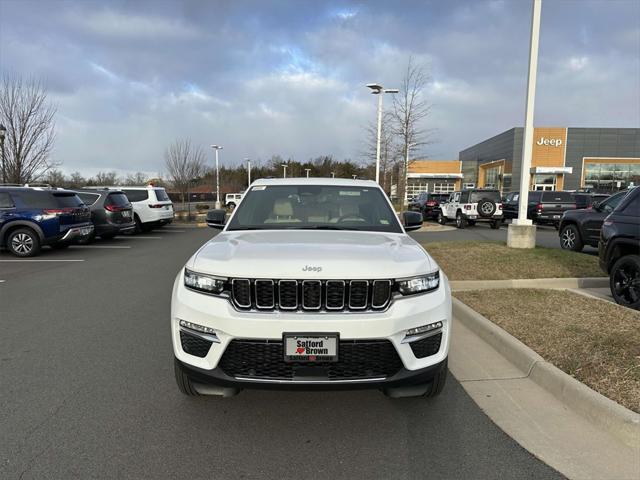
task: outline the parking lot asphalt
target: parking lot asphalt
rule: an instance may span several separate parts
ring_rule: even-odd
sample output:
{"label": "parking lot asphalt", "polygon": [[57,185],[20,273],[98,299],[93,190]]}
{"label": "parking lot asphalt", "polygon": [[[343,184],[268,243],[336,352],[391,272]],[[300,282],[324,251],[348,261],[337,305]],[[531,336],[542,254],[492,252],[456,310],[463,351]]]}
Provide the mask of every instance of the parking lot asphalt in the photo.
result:
{"label": "parking lot asphalt", "polygon": [[[0,312],[2,331],[0,346],[0,478],[155,478],[320,478],[539,479],[562,477],[523,449],[489,420],[451,375],[442,395],[434,400],[414,399],[391,400],[376,391],[318,393],[302,392],[244,391],[234,398],[182,397],[174,383],[169,318],[171,289],[176,273],[199,246],[216,233],[211,230],[172,227],[136,237],[125,237],[61,251],[45,251],[33,261],[21,261],[0,251]],[[476,232],[495,232],[479,227]]]}
{"label": "parking lot asphalt", "polygon": [[[498,229],[494,230],[486,223],[477,223],[476,225],[461,229],[439,232],[413,232],[409,235],[421,242],[433,242],[462,240],[477,241],[496,241],[507,242],[507,225],[503,225]],[[536,231],[536,245],[540,247],[555,248],[561,248],[557,229],[551,226],[542,226],[538,225]],[[588,254],[597,255],[597,249],[586,246],[583,251]]]}

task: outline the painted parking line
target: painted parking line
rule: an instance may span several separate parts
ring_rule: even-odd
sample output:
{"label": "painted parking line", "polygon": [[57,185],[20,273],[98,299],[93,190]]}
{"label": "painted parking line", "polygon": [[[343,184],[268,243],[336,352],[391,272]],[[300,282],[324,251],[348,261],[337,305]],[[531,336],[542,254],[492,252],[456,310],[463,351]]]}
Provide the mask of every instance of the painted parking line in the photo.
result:
{"label": "painted parking line", "polygon": [[10,263],[17,262],[84,262],[84,259],[10,259],[4,260],[6,259],[0,259],[0,262],[7,263],[12,262]]}
{"label": "painted parking line", "polygon": [[4,283],[7,281],[4,280],[0,280],[0,283]]}
{"label": "painted parking line", "polygon": [[164,237],[148,236],[132,236],[130,237],[126,237],[127,240],[132,239],[161,239]]}
{"label": "painted parking line", "polygon": [[132,248],[131,246],[109,245],[73,245],[69,248],[76,249],[128,249]]}
{"label": "painted parking line", "polygon": [[186,231],[184,230],[178,230],[174,229],[170,230],[167,229],[163,229],[162,233],[183,233]]}

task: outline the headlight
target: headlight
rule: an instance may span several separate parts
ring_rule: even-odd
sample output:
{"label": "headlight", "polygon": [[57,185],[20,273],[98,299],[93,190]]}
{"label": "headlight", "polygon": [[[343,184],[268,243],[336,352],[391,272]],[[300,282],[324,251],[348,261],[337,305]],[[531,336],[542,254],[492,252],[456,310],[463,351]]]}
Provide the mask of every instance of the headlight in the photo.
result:
{"label": "headlight", "polygon": [[406,295],[411,295],[431,291],[437,289],[439,286],[439,271],[435,271],[435,272],[425,275],[407,279],[397,280],[398,288],[401,294]]}
{"label": "headlight", "polygon": [[225,283],[225,279],[215,277],[208,275],[195,272],[185,268],[184,271],[184,285],[188,288],[207,293],[214,294],[218,294],[223,291]]}

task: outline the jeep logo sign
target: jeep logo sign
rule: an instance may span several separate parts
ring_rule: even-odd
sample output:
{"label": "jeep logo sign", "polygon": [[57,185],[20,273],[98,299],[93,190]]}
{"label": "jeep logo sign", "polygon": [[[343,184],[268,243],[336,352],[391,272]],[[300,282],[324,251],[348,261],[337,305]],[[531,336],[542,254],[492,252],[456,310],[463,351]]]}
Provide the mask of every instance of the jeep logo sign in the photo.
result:
{"label": "jeep logo sign", "polygon": [[536,143],[537,145],[544,146],[550,146],[557,147],[561,146],[563,142],[562,141],[561,139],[551,139],[543,137],[541,137]]}
{"label": "jeep logo sign", "polygon": [[301,270],[304,272],[318,272],[318,273],[322,271],[322,267],[318,266],[313,266],[307,265]]}

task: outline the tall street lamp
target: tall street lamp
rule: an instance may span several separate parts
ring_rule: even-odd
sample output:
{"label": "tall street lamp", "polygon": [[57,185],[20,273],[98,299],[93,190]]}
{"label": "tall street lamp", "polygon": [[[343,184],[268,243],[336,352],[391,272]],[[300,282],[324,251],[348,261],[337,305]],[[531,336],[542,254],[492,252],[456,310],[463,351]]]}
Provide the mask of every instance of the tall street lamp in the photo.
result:
{"label": "tall street lamp", "polygon": [[0,124],[0,145],[2,165],[2,182],[6,184],[6,175],[5,156],[5,152],[4,143],[6,132],[6,128],[4,125]]}
{"label": "tall street lamp", "polygon": [[251,162],[250,158],[246,158],[244,159],[247,163],[248,182],[248,186],[252,185],[251,184]]}
{"label": "tall street lamp", "polygon": [[215,153],[216,180],[216,197],[215,208],[220,210],[221,206],[220,198],[219,171],[219,160],[218,151],[222,149],[223,147],[219,145],[211,145],[211,148],[214,149]]}
{"label": "tall street lamp", "polygon": [[377,118],[377,131],[376,154],[376,183],[380,184],[380,151],[381,141],[382,117],[383,93],[398,93],[399,89],[386,89],[380,85],[375,83],[365,85],[372,90],[371,94],[378,95]]}
{"label": "tall street lamp", "polygon": [[528,77],[522,161],[520,171],[520,192],[518,216],[508,227],[507,246],[514,248],[535,248],[536,226],[527,218],[528,202],[528,194],[530,186],[530,173],[533,144],[533,126],[537,69],[540,23],[542,0],[533,0]]}
{"label": "tall street lamp", "polygon": [[309,178],[310,170],[312,169],[307,168],[305,169],[304,169],[306,173],[306,178]]}
{"label": "tall street lamp", "polygon": [[331,178],[335,178],[335,172],[332,171],[331,174]]}
{"label": "tall street lamp", "polygon": [[283,178],[287,178],[286,174],[287,170],[287,164],[283,164],[281,165],[283,168]]}

